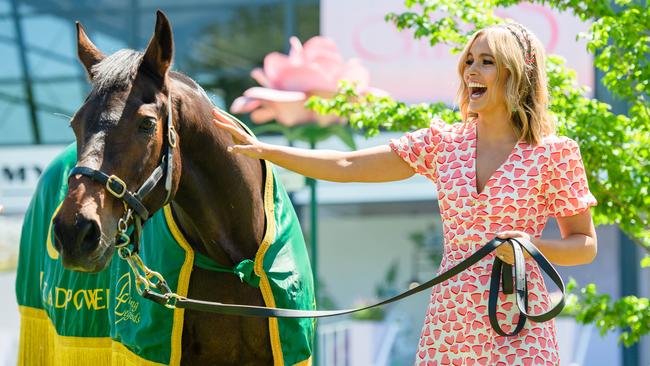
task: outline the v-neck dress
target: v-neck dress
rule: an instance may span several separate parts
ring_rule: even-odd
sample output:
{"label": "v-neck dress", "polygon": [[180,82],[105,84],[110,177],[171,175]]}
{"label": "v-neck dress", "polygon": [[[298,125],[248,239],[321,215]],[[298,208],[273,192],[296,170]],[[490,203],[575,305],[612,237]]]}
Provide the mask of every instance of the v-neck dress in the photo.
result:
{"label": "v-neck dress", "polygon": [[[430,179],[437,187],[439,207],[443,225],[444,249],[439,272],[445,271],[470,255],[501,231],[512,230],[525,232],[535,238],[540,237],[548,217],[572,216],[597,204],[596,200],[589,190],[582,160],[577,143],[567,137],[547,136],[536,146],[520,141],[487,181],[482,192],[478,194],[476,183],[476,122],[448,124],[436,118],[429,127],[405,135],[389,142],[392,149],[418,173]],[[499,336],[490,325],[488,315],[488,296],[490,272],[494,258],[493,253],[462,273],[433,288],[420,338],[415,365],[560,365],[554,322],[537,323],[529,321],[518,335],[510,337]],[[529,308],[535,314],[549,308],[550,298],[537,264],[527,261],[526,272],[529,285]],[[514,295],[500,295],[497,317],[504,331],[511,332],[517,323],[518,313]]]}

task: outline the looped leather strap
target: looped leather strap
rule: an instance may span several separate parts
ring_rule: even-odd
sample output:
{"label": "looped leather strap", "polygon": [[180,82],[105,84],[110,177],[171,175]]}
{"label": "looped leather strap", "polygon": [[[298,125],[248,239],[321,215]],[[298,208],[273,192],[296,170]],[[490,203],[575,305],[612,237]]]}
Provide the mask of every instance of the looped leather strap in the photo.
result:
{"label": "looped leather strap", "polygon": [[[496,257],[492,269],[488,311],[491,325],[498,334],[508,336],[517,334],[523,327],[527,318],[537,322],[543,322],[551,319],[558,315],[564,306],[565,287],[561,278],[558,273],[543,255],[529,242],[519,238],[504,239],[494,238],[467,258],[448,270],[440,274],[429,281],[391,298],[372,305],[354,309],[327,311],[272,308],[233,304],[227,304],[190,299],[172,293],[160,294],[151,291],[142,293],[144,297],[165,306],[183,308],[201,311],[243,316],[291,318],[316,318],[329,317],[353,313],[388,304],[420,292],[455,276],[467,269],[494,251],[501,245],[508,244],[512,246],[515,252],[514,275],[514,289],[517,293],[517,305],[520,312],[520,319],[514,331],[508,334],[503,331],[498,324],[496,314],[496,308],[498,297],[500,279],[512,274],[505,264]],[[527,312],[527,286],[525,272],[525,259],[523,253],[522,246],[557,285],[562,292],[562,299],[548,311],[542,314],[533,315]]]}
{"label": "looped leather strap", "polygon": [[[551,320],[561,312],[564,306],[565,296],[565,286],[559,274],[550,263],[537,248],[528,241],[520,238],[512,238],[503,243],[508,243],[513,248],[515,260],[514,267],[514,278],[516,294],[515,299],[519,312],[519,318],[514,330],[510,333],[505,332],[498,323],[497,314],[497,309],[499,286],[499,279],[502,278],[504,282],[504,294],[505,292],[505,280],[506,276],[502,273],[508,265],[504,263],[497,257],[493,263],[488,304],[488,313],[491,326],[500,336],[512,336],[518,334],[525,325],[527,319],[537,322],[543,322]],[[528,311],[528,287],[526,277],[526,272],[525,259],[523,250],[526,250],[532,258],[539,266],[541,270],[545,272],[561,291],[563,296],[558,303],[553,306],[547,311],[540,314],[530,314]],[[511,274],[509,274],[510,280],[512,280]],[[498,276],[501,272],[502,276]]]}

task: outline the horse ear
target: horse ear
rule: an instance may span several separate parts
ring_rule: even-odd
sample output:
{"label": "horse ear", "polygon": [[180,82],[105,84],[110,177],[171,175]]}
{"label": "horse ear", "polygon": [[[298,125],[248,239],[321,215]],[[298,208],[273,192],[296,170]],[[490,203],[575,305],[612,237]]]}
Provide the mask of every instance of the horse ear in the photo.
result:
{"label": "horse ear", "polygon": [[78,57],[81,62],[85,68],[89,78],[92,79],[92,67],[96,64],[103,60],[106,56],[96,47],[88,37],[83,28],[80,22],[76,21],[77,37],[77,49]]}
{"label": "horse ear", "polygon": [[167,17],[158,9],[155,31],[146,49],[142,66],[147,68],[157,76],[164,80],[167,73],[171,65],[173,57],[173,38],[171,26]]}

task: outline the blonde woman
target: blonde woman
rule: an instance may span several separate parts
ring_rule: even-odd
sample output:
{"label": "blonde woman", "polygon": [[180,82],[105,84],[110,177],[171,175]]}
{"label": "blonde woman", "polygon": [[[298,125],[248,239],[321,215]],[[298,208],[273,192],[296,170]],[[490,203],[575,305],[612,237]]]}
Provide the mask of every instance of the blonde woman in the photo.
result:
{"label": "blonde woman", "polygon": [[[458,102],[464,121],[449,125],[439,120],[432,121],[430,127],[410,133],[383,146],[352,152],[298,149],[262,143],[244,133],[225,115],[215,110],[216,123],[231,134],[239,144],[229,148],[232,152],[267,160],[309,177],[338,182],[383,182],[405,179],[417,173],[428,177],[436,186],[445,239],[443,259],[439,271],[445,271],[473,253],[486,242],[497,236],[501,238],[518,237],[528,239],[553,263],[565,266],[590,263],[596,255],[597,239],[589,208],[597,203],[589,190],[578,145],[571,139],[555,135],[555,127],[547,112],[548,95],[544,67],[544,51],[538,39],[521,24],[509,23],[479,30],[468,43],[459,60],[458,71],[461,79]],[[490,273],[494,256],[490,255],[468,270],[433,288],[416,355],[416,365],[445,364],[468,365],[559,365],[559,359],[554,322],[528,322],[516,336],[499,336],[490,325],[487,308]],[[529,308],[533,314],[549,308],[550,300],[538,266],[527,260],[526,271],[529,282]],[[516,327],[518,314],[513,295],[500,294],[497,317],[504,332],[511,333]],[[557,219],[562,239],[542,239],[541,234],[549,216]],[[502,245],[494,254],[507,263],[513,263],[512,248]]]}

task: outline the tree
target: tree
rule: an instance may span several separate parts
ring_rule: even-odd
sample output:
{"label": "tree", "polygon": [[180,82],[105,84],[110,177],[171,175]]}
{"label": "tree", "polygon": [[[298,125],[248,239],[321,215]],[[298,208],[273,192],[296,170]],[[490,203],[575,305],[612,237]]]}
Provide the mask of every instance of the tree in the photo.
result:
{"label": "tree", "polygon": [[[559,56],[549,56],[546,67],[549,78],[550,108],[557,120],[559,133],[570,137],[579,142],[589,176],[590,188],[600,203],[593,211],[595,224],[616,224],[650,254],[650,197],[648,190],[650,179],[650,108],[647,103],[650,92],[650,9],[646,4],[629,0],[615,0],[614,5],[608,0],[585,1],[569,0],[537,0],[531,2],[549,5],[562,11],[571,11],[582,20],[592,22],[590,30],[581,36],[588,40],[588,51],[595,55],[595,66],[604,72],[603,84],[616,97],[628,103],[630,109],[626,115],[612,113],[610,105],[585,96],[585,90],[577,86],[575,72],[567,69]],[[406,6],[410,11],[400,14],[390,13],[385,17],[400,29],[412,29],[416,38],[427,38],[432,46],[441,43],[451,44],[457,53],[475,29],[505,21],[494,15],[494,8],[519,4],[521,0],[405,0]],[[433,116],[437,115],[448,122],[459,121],[459,114],[442,103],[432,104],[406,105],[388,97],[358,96],[349,85],[344,85],[333,99],[312,99],[308,104],[320,113],[335,113],[348,119],[353,127],[363,130],[367,136],[376,135],[380,130],[403,131],[426,127]],[[606,294],[599,294],[591,283],[569,302],[569,309],[580,322],[595,323],[603,333],[618,329],[622,331],[620,338],[627,347],[638,341],[639,337],[650,332],[650,308],[648,299],[629,296],[614,301]],[[650,257],[646,256],[641,262],[641,266],[650,266]]]}

